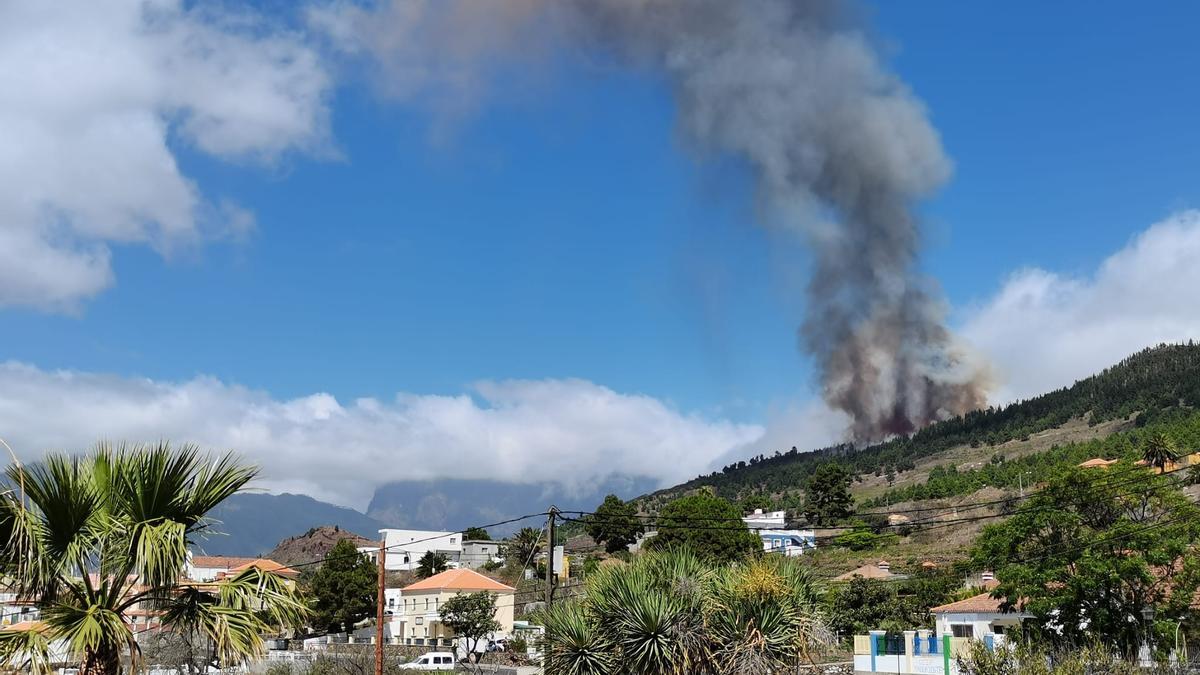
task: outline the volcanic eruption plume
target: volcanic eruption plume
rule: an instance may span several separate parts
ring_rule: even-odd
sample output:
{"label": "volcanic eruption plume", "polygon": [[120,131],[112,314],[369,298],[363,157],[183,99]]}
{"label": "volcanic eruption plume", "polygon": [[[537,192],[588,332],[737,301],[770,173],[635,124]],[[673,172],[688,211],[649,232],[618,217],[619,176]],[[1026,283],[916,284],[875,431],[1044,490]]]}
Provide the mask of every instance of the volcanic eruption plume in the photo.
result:
{"label": "volcanic eruption plume", "polygon": [[919,100],[884,66],[845,2],[816,0],[392,0],[370,10],[337,4],[313,17],[349,51],[367,52],[383,64],[384,84],[396,96],[437,96],[450,108],[477,95],[487,69],[504,60],[521,60],[531,52],[575,50],[661,74],[673,89],[681,130],[698,149],[740,157],[755,173],[764,225],[792,229],[803,237],[815,256],[800,344],[816,358],[826,402],[850,415],[854,441],[879,440],[985,404],[985,371],[947,329],[940,294],[915,270],[921,236],[913,205],[947,179],[951,166]]}

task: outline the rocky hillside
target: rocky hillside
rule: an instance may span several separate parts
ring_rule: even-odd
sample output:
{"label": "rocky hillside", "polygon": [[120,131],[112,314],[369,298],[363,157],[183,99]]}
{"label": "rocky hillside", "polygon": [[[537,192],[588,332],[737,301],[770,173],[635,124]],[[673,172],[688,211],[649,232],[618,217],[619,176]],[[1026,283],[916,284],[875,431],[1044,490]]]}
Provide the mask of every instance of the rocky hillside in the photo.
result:
{"label": "rocky hillside", "polygon": [[359,546],[378,545],[377,541],[334,526],[321,526],[310,529],[303,534],[283,539],[266,557],[286,565],[298,564],[323,559],[327,552],[343,539],[349,539]]}

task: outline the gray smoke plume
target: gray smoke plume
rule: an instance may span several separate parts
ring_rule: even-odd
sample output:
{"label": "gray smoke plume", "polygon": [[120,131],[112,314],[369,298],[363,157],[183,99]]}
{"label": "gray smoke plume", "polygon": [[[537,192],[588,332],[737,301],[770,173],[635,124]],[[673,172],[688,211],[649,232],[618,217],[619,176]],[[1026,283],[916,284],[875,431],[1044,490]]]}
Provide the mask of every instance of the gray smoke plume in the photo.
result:
{"label": "gray smoke plume", "polygon": [[828,0],[394,0],[369,10],[337,5],[313,13],[313,20],[349,50],[370,53],[384,65],[386,89],[397,96],[430,96],[445,110],[460,111],[475,103],[487,86],[489,68],[498,62],[534,63],[542,55],[574,50],[661,73],[673,88],[682,131],[699,149],[742,157],[756,174],[764,224],[793,229],[805,238],[816,258],[800,344],[817,359],[825,401],[850,415],[854,440],[871,442],[985,405],[985,373],[947,329],[939,295],[915,270],[921,237],[913,205],[947,179],[951,168],[920,101],[882,65],[869,40],[843,2]]}

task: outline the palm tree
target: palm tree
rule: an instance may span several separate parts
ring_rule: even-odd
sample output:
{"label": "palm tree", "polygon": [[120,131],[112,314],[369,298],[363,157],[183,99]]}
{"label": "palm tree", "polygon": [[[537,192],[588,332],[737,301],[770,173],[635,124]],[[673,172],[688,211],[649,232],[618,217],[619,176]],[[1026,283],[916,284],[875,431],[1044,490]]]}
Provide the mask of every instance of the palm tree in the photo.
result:
{"label": "palm tree", "polygon": [[832,640],[821,617],[818,587],[808,572],[791,558],[773,556],[725,567],[712,567],[686,551],[676,550],[640,556],[630,565],[603,568],[589,578],[586,600],[558,604],[546,612],[546,671],[583,675],[609,675],[614,673],[678,675],[696,673],[711,675],[739,675],[752,673],[789,672]]}
{"label": "palm tree", "polygon": [[1143,461],[1149,466],[1156,468],[1160,473],[1165,470],[1166,465],[1175,461],[1178,457],[1174,443],[1166,434],[1159,432],[1149,437],[1143,450]]}
{"label": "palm tree", "polygon": [[262,634],[276,627],[299,625],[306,613],[291,584],[277,575],[251,567],[231,578],[204,584],[182,580],[189,548],[215,524],[206,514],[257,476],[257,468],[240,463],[231,455],[208,458],[191,445],[175,450],[164,444],[111,448],[103,443],[83,457],[52,453],[35,466],[11,465],[6,472],[11,490],[0,495],[0,572],[18,597],[32,598],[41,611],[41,624],[31,631],[0,631],[0,663],[39,672],[49,669],[52,643],[64,644],[84,675],[116,675],[124,659],[137,668],[140,652],[131,623],[135,610],[153,610],[164,627],[203,645],[213,666],[236,666],[263,652]]}
{"label": "palm tree", "polygon": [[425,579],[447,570],[449,563],[447,556],[443,554],[432,551],[428,551],[419,559],[416,571],[417,578]]}
{"label": "palm tree", "polygon": [[509,564],[520,564],[523,568],[528,566],[530,561],[542,543],[542,531],[536,528],[526,527],[516,532],[506,543],[506,557]]}

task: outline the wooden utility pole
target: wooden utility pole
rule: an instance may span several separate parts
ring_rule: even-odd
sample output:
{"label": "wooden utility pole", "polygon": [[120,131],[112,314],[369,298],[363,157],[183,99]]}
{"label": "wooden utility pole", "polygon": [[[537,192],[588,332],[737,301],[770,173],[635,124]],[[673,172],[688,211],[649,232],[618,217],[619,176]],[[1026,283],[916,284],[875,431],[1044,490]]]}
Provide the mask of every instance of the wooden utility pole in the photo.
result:
{"label": "wooden utility pole", "polygon": [[547,542],[546,579],[545,602],[548,609],[551,605],[553,600],[554,582],[554,572],[553,565],[555,533],[555,525],[556,515],[558,511],[556,507],[552,505],[548,510]]}
{"label": "wooden utility pole", "polygon": [[378,577],[376,627],[376,651],[375,675],[384,675],[384,631],[386,574],[385,569],[386,547],[386,538],[384,538],[378,551]]}

